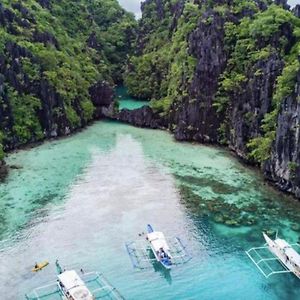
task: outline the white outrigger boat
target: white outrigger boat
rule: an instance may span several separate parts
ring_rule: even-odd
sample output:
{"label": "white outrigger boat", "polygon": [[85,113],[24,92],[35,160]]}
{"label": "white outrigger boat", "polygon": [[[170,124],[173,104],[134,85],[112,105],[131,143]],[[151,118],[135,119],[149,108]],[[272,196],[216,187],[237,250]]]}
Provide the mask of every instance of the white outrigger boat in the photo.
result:
{"label": "white outrigger boat", "polygon": [[[154,231],[151,225],[147,224],[147,229],[146,238],[134,241],[127,242],[125,246],[131,261],[134,268],[141,269],[145,269],[153,266],[153,262],[159,263],[167,270],[171,269],[174,266],[186,263],[192,258],[188,251],[186,246],[184,245],[179,237],[171,237],[166,238],[164,234],[158,231]],[[154,257],[151,255],[153,253]],[[140,236],[143,234],[139,234]]]}
{"label": "white outrigger boat", "polygon": [[96,299],[94,297],[85,284],[81,279],[75,270],[71,270],[70,271],[66,271],[58,275],[58,285],[61,292],[64,300],[92,300]]}
{"label": "white outrigger boat", "polygon": [[91,272],[85,273],[82,269],[78,272],[74,270],[63,270],[56,260],[56,266],[58,274],[57,276],[57,280],[47,285],[42,286],[35,289],[25,296],[27,300],[53,299],[72,300],[91,300],[100,299],[125,300],[120,294],[107,280],[103,275],[96,272]]}
{"label": "white outrigger boat", "polygon": [[171,269],[172,265],[172,257],[170,253],[170,248],[163,233],[158,231],[154,231],[151,225],[149,223],[147,226],[147,236],[146,238],[149,242],[153,253],[157,261],[161,263],[163,267],[167,269]]}
{"label": "white outrigger boat", "polygon": [[[297,246],[300,250],[300,245],[296,243],[297,244],[290,244],[286,241],[277,237],[273,240],[265,233],[263,231],[263,236],[266,242],[266,246],[262,247],[251,248],[250,250],[246,251],[247,254],[252,261],[264,276],[267,278],[272,275],[276,274],[287,273],[293,273],[296,277],[300,279],[300,255],[295,249]],[[277,261],[281,264],[282,268],[281,270],[274,270],[269,264],[273,261]],[[268,249],[270,253],[274,255],[273,257],[268,257],[264,258],[260,252],[266,249]]]}
{"label": "white outrigger boat", "polygon": [[289,244],[283,239],[276,238],[274,241],[269,238],[264,232],[263,235],[268,245],[269,249],[280,261],[283,265],[284,266],[293,273],[300,279],[300,254]]}

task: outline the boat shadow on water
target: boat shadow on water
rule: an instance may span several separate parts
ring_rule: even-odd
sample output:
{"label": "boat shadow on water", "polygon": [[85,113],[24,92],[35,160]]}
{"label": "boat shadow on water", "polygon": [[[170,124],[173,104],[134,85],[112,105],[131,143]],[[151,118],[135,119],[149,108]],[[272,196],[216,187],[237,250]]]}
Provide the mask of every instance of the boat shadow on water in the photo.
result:
{"label": "boat shadow on water", "polygon": [[148,249],[149,258],[151,259],[151,264],[155,272],[160,273],[160,276],[165,279],[168,284],[170,285],[172,284],[172,280],[171,271],[172,270],[164,268],[160,262],[156,261],[155,257],[151,249]]}

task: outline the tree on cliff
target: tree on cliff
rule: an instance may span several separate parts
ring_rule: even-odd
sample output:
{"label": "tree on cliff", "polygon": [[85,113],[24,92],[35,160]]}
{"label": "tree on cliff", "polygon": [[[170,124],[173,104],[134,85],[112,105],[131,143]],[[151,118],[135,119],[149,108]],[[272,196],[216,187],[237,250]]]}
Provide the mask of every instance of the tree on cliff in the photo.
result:
{"label": "tree on cliff", "polygon": [[[83,126],[94,117],[94,106],[89,91],[94,85],[103,86],[113,86],[114,82],[120,80],[121,69],[131,48],[131,43],[135,33],[136,22],[133,15],[122,9],[116,0],[75,1],[37,0],[24,1],[12,0],[3,0],[0,5],[0,123],[1,145],[7,150],[29,142],[33,142],[52,136],[63,135]],[[1,148],[1,158],[4,156]]]}

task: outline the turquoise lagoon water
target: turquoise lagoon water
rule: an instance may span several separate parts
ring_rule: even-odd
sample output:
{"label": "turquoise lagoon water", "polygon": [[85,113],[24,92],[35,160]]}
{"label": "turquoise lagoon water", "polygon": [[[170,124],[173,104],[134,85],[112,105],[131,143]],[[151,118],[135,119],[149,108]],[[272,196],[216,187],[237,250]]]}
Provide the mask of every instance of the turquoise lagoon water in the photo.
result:
{"label": "turquoise lagoon water", "polygon": [[[254,299],[300,299],[300,281],[292,275],[284,274],[266,280],[250,262],[244,251],[250,247],[263,245],[262,230],[279,230],[279,234],[293,243],[299,239],[300,203],[266,186],[257,172],[242,165],[227,152],[221,149],[187,143],[176,143],[168,132],[141,129],[109,121],[102,121],[71,137],[46,143],[31,150],[24,150],[8,155],[7,163],[20,168],[11,170],[6,182],[0,185],[0,283],[1,299],[24,299],[24,294],[33,288],[55,279],[54,263],[57,257],[63,265],[81,266],[86,270],[102,271],[126,299]],[[168,236],[177,235],[184,240],[193,256],[192,260],[186,264],[173,268],[169,273],[154,265],[143,271],[134,270],[124,247],[125,241],[139,239],[138,233],[145,231],[146,223],[151,223],[156,229],[163,230]],[[51,264],[38,274],[30,271],[35,261],[49,260]]]}
{"label": "turquoise lagoon water", "polygon": [[125,108],[130,110],[139,108],[146,105],[147,106],[149,105],[149,101],[144,101],[132,98],[132,97],[128,95],[126,87],[120,86],[116,88],[116,93],[117,99],[119,102],[119,108],[120,110]]}

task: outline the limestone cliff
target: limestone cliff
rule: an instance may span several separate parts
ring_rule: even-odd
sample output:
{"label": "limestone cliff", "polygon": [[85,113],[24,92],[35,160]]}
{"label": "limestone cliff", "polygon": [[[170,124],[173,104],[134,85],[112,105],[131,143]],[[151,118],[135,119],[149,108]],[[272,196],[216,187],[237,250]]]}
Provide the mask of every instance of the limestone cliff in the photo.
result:
{"label": "limestone cliff", "polygon": [[[219,0],[210,1],[200,0],[173,3],[171,5],[182,8],[169,16],[164,10],[171,2],[167,0],[163,1],[147,0],[143,8],[148,10],[142,19],[141,24],[153,24],[155,21],[159,29],[146,32],[143,27],[143,40],[136,55],[130,60],[130,67],[125,75],[125,82],[133,95],[138,96],[140,88],[150,80],[146,93],[151,100],[150,105],[154,113],[160,115],[166,127],[173,131],[177,140],[192,140],[200,142],[218,143],[227,146],[248,163],[260,165],[266,177],[274,182],[281,189],[300,197],[300,166],[299,105],[300,33],[299,5],[291,11],[285,0],[271,1],[253,0],[249,1]],[[149,72],[155,68],[157,76]],[[132,112],[137,120],[138,112]]]}
{"label": "limestone cliff", "polygon": [[133,15],[121,8],[117,1],[106,0],[84,1],[47,0],[31,1],[5,0],[0,2],[0,162],[5,152],[28,143],[39,141],[47,138],[65,135],[85,126],[89,122],[95,118],[103,117],[105,111],[110,107],[113,100],[113,85],[120,80],[121,69],[131,48],[131,42],[135,35],[136,22]]}

